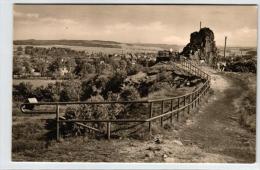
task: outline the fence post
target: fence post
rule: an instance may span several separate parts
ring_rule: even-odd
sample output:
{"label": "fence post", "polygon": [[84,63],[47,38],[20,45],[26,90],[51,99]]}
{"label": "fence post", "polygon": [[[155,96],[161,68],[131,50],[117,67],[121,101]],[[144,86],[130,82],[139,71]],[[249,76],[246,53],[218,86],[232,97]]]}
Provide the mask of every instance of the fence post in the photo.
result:
{"label": "fence post", "polygon": [[186,95],[185,97],[184,95],[183,100],[184,105],[182,106],[184,106],[183,113],[185,113],[186,100]]}
{"label": "fence post", "polygon": [[190,114],[190,95],[188,95],[188,114]]}
{"label": "fence post", "polygon": [[111,126],[111,122],[107,122],[107,139],[110,140],[110,135],[111,129],[110,131]]}
{"label": "fence post", "polygon": [[195,91],[194,96],[195,96],[194,101],[194,107],[198,106],[197,105],[197,91]]}
{"label": "fence post", "polygon": [[[171,111],[173,111],[173,100],[171,98]],[[170,119],[172,125],[173,121],[173,113],[171,113],[171,121]]]}
{"label": "fence post", "polygon": [[189,71],[190,75],[192,75],[191,66],[190,62],[189,64]]}
{"label": "fence post", "polygon": [[60,134],[59,131],[59,105],[56,105],[56,140],[59,141]]}
{"label": "fence post", "polygon": [[200,94],[200,89],[198,92],[198,106],[200,103],[200,99],[201,95]]}
{"label": "fence post", "polygon": [[[178,108],[179,110],[180,104],[180,98],[178,98],[177,105],[177,110]],[[179,115],[180,111],[178,110],[177,113],[177,121],[179,121]]]}
{"label": "fence post", "polygon": [[[150,114],[149,112],[149,118],[152,118],[153,109],[152,111],[153,107],[153,101],[152,103],[151,101],[149,110]],[[152,123],[153,122],[149,121],[149,133],[151,136],[152,132]]]}
{"label": "fence post", "polygon": [[[164,100],[162,100],[161,103],[161,114],[164,114]],[[162,122],[160,123],[162,128],[163,124],[163,118],[162,116],[160,121]]]}
{"label": "fence post", "polygon": [[194,102],[194,94],[193,92],[191,96],[192,100],[192,108],[193,110]]}

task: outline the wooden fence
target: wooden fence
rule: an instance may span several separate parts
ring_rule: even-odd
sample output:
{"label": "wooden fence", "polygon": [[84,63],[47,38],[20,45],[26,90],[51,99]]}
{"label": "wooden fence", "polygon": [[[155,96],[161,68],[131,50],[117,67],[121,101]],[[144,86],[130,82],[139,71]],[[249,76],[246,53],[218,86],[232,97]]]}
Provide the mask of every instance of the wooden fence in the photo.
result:
{"label": "wooden fence", "polygon": [[[65,122],[72,122],[78,125],[91,130],[102,133],[102,131],[96,128],[87,125],[82,123],[93,122],[101,122],[106,123],[106,134],[108,139],[110,139],[111,133],[111,124],[114,123],[124,122],[128,123],[131,122],[148,123],[148,131],[151,135],[153,122],[159,119],[160,121],[160,125],[163,126],[164,118],[170,119],[171,124],[175,115],[178,121],[181,113],[186,112],[189,114],[191,110],[198,106],[201,102],[202,99],[206,94],[209,90],[210,86],[210,76],[195,65],[188,61],[181,61],[180,63],[176,63],[176,66],[181,68],[190,74],[196,76],[200,77],[205,80],[202,86],[191,92],[187,94],[175,97],[159,99],[149,100],[124,101],[114,101],[92,102],[50,102],[28,103],[23,103],[20,108],[23,113],[56,113],[56,137],[58,141],[60,137],[60,123]],[[147,118],[137,119],[107,119],[93,120],[71,119],[66,119],[60,115],[60,106],[65,105],[90,105],[125,104],[135,104],[133,103],[140,104],[148,104],[149,108]],[[30,111],[25,109],[27,105],[41,106],[39,105],[56,106],[56,111]],[[154,105],[159,103],[160,114],[154,114]],[[170,105],[170,109],[166,110],[165,107],[166,104]]]}

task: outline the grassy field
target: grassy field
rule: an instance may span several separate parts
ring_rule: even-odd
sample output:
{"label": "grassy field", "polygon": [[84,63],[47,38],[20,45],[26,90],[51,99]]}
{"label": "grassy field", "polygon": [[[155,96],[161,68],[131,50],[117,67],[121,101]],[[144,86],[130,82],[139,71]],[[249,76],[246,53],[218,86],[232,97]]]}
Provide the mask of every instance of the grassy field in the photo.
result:
{"label": "grassy field", "polygon": [[256,74],[250,73],[226,73],[226,75],[240,82],[241,85],[243,86],[244,90],[240,98],[235,101],[234,104],[236,106],[237,110],[238,113],[239,111],[240,117],[240,124],[248,129],[253,132],[257,131],[256,130]]}
{"label": "grassy field", "polygon": [[19,46],[35,46],[49,48],[53,47],[57,47],[70,48],[70,49],[82,51],[82,50],[86,51],[90,53],[96,53],[100,52],[112,54],[113,53],[119,53],[138,52],[153,52],[157,53],[158,50],[166,49],[170,49],[171,48],[177,51],[178,51],[184,47],[178,45],[172,44],[153,44],[145,43],[147,44],[141,43],[125,43],[110,41],[88,40],[20,40],[22,41],[17,40],[19,41],[14,41],[14,48],[16,48]]}
{"label": "grassy field", "polygon": [[50,83],[60,82],[63,80],[50,80],[34,79],[13,79],[13,85],[17,85],[23,82],[26,83],[31,83],[33,86],[34,87],[44,86],[45,87]]}
{"label": "grassy field", "polygon": [[[52,47],[67,48],[78,51],[85,51],[89,53],[98,53],[100,52],[108,54],[120,53],[118,54],[125,53],[133,53],[138,52],[136,53],[145,52],[149,52],[156,53],[159,51],[157,50],[162,50],[162,48],[156,47],[149,47],[134,45],[130,46],[125,44],[122,44],[121,48],[113,48],[105,47],[107,48],[97,47],[90,47],[78,46],[60,45],[32,45],[35,47],[50,48]],[[19,46],[15,45],[14,44],[14,48],[16,48]],[[19,45],[23,47],[28,46],[26,45]]]}

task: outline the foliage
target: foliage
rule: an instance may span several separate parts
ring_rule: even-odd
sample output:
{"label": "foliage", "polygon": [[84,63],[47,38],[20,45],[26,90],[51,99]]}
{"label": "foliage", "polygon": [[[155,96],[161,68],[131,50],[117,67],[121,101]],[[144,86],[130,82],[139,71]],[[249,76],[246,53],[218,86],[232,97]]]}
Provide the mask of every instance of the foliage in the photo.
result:
{"label": "foliage", "polygon": [[14,58],[13,65],[13,74],[16,75],[22,75],[24,72],[23,68],[19,61],[18,62],[17,58]]}
{"label": "foliage", "polygon": [[23,52],[23,47],[19,46],[17,47],[17,51],[21,52],[22,50]]}
{"label": "foliage", "polygon": [[13,99],[16,101],[23,101],[23,102],[29,98],[33,97],[37,98],[38,101],[46,101],[48,102],[59,101],[59,99],[61,84],[58,82],[54,83],[56,84],[50,83],[49,83],[47,87],[45,87],[41,86],[34,89],[31,83],[26,83],[22,82],[17,85],[14,85],[13,88]]}
{"label": "foliage", "polygon": [[139,64],[133,64],[135,65],[130,65],[127,69],[127,75],[129,76],[134,75],[143,70],[143,66]]}
{"label": "foliage", "polygon": [[124,86],[121,93],[120,92],[120,97],[122,101],[131,101],[135,100],[140,99],[140,95],[136,88],[135,88],[132,86]]}
{"label": "foliage", "polygon": [[62,59],[57,57],[49,66],[48,69],[49,70],[52,72],[58,71],[59,69],[60,67],[61,69],[62,63]]}
{"label": "foliage", "polygon": [[110,91],[114,93],[119,93],[121,90],[123,86],[123,83],[125,79],[127,76],[125,72],[123,71],[120,71],[116,72],[113,76],[108,82],[106,85],[105,93],[106,95],[108,91]]}
{"label": "foliage", "polygon": [[[96,53],[89,53],[85,51],[72,50],[71,48],[54,47],[47,48],[31,46],[26,46],[24,49],[24,54],[22,51],[14,52],[14,58],[17,58],[17,61],[14,61],[14,73],[17,75],[22,75],[22,77],[30,77],[39,76],[33,72],[39,72],[41,77],[46,77],[44,76],[52,77],[55,79],[66,78],[64,79],[75,78],[84,79],[90,74],[97,74],[101,75],[104,74],[111,75],[119,71],[125,71],[128,75],[132,75],[138,72],[143,66],[147,67],[151,62],[150,58],[154,58],[155,54],[142,53],[128,54],[108,54],[100,52]],[[71,75],[63,74],[65,69]],[[22,53],[18,56],[18,52]],[[133,57],[135,58],[128,58]]]}
{"label": "foliage", "polygon": [[79,101],[80,99],[81,88],[81,84],[77,81],[66,81],[62,83],[62,89],[60,93],[60,101],[64,102],[69,101]]}
{"label": "foliage", "polygon": [[30,74],[32,71],[32,66],[30,62],[26,61],[25,62],[24,60],[23,65],[25,68],[25,73]]}
{"label": "foliage", "polygon": [[81,60],[77,59],[78,60],[75,60],[76,65],[75,68],[74,73],[79,76],[84,77],[89,74],[95,73],[95,67],[89,63],[88,64],[85,60]]}
{"label": "foliage", "polygon": [[[97,104],[93,105],[81,105],[78,107],[69,107],[66,109],[64,117],[67,119],[74,119],[91,120],[95,120],[110,119],[111,117],[109,114],[107,105]],[[63,123],[61,129],[63,130],[62,132],[65,136],[76,135],[81,135],[87,133],[86,129],[85,129],[78,125],[74,123]],[[88,123],[89,126],[99,129],[102,131],[105,131],[105,123],[101,122],[95,122],[91,123]],[[91,98],[87,101],[95,102],[100,101],[104,101],[103,97],[99,95],[95,96],[91,96]]]}
{"label": "foliage", "polygon": [[31,83],[25,83],[23,82],[19,84],[14,86],[13,89],[13,96],[14,100],[19,101],[26,100],[27,98],[34,97],[34,95],[32,85]]}

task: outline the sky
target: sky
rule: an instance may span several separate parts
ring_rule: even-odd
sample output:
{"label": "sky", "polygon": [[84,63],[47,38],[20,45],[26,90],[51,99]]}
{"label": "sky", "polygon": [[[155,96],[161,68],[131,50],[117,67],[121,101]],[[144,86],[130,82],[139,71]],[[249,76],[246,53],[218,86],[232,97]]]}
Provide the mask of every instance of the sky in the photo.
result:
{"label": "sky", "polygon": [[14,40],[32,39],[49,40],[63,39],[84,40],[104,40],[133,43],[147,43],[170,44],[184,45],[188,43],[190,38],[190,34],[195,31],[199,31],[199,23],[202,22],[202,27],[209,27],[214,33],[217,46],[223,46],[224,42],[224,37],[227,36],[227,45],[232,46],[257,46],[257,6],[220,6],[198,5],[14,5],[13,11],[14,21]]}

